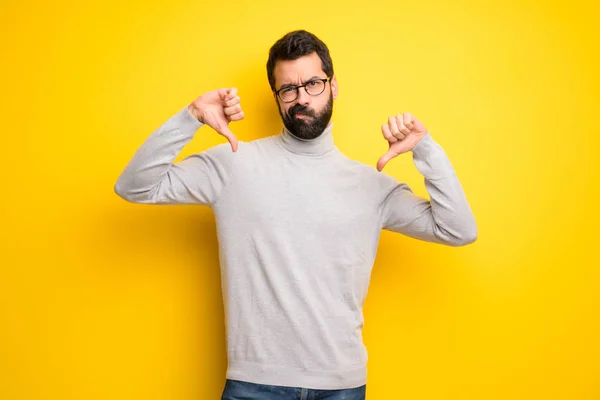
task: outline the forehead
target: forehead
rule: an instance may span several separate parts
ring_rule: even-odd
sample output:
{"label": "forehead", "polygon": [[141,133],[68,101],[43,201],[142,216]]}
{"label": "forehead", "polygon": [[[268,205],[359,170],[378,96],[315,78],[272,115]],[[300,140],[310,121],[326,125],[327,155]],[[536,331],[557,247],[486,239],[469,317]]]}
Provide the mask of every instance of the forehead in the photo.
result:
{"label": "forehead", "polygon": [[325,77],[325,73],[322,68],[322,63],[316,51],[308,55],[303,56],[295,60],[278,60],[275,65],[274,71],[275,83],[276,87],[285,84],[296,84],[309,79],[314,76],[321,76]]}

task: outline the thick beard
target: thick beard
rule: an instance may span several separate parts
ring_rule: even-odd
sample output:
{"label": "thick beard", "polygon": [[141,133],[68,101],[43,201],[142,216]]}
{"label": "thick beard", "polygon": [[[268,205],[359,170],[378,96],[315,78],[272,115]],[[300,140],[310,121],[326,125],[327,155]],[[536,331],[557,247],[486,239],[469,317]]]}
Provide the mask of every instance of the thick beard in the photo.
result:
{"label": "thick beard", "polygon": [[[284,115],[278,101],[277,103],[280,115],[284,124],[288,131],[298,138],[307,140],[314,139],[321,135],[327,126],[332,116],[333,100],[331,92],[330,91],[329,99],[323,110],[318,115],[313,110],[300,104],[295,105],[289,109],[287,114]],[[305,117],[304,119],[295,117],[297,113],[302,113]],[[306,117],[311,117],[307,119]]]}

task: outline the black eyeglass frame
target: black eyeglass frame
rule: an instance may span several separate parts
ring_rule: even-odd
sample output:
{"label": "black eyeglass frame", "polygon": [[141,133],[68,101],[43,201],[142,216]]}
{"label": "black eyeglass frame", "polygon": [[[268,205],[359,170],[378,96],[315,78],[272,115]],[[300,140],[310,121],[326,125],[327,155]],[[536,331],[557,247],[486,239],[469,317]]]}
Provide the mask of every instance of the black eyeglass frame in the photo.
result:
{"label": "black eyeglass frame", "polygon": [[[312,79],[302,85],[294,85],[286,86],[274,92],[281,101],[285,103],[290,103],[294,101],[298,98],[300,88],[304,88],[307,94],[311,96],[319,96],[324,92],[327,85],[326,83],[332,79],[329,75],[328,77],[324,78],[318,78]],[[324,84],[323,89],[320,93],[316,94],[310,94],[306,88],[306,86],[315,81],[322,81]],[[296,95],[292,100],[283,100],[279,93],[283,90],[288,90],[294,88]]]}

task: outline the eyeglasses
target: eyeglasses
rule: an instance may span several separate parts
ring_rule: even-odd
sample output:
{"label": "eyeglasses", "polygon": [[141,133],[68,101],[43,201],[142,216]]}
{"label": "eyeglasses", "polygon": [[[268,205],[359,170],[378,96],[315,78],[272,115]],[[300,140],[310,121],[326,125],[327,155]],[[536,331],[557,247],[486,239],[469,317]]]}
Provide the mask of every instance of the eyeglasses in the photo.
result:
{"label": "eyeglasses", "polygon": [[324,92],[326,86],[326,82],[330,80],[330,76],[326,78],[313,79],[307,82],[303,85],[298,86],[294,85],[287,86],[274,92],[283,102],[287,103],[295,101],[299,97],[299,88],[304,88],[308,94],[312,96],[317,96]]}

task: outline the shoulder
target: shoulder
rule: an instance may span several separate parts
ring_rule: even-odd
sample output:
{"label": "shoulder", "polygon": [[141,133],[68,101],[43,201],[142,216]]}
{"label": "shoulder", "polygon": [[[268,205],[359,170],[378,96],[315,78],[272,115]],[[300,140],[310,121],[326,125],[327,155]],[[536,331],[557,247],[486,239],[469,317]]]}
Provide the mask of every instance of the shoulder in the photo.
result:
{"label": "shoulder", "polygon": [[343,156],[345,165],[353,171],[356,176],[357,184],[359,184],[374,197],[380,200],[386,198],[389,194],[395,190],[408,188],[407,184],[390,175],[383,171],[378,171],[376,166],[363,163],[357,160],[351,159],[344,155]]}
{"label": "shoulder", "polygon": [[257,151],[267,150],[271,148],[275,145],[275,140],[276,136],[267,136],[269,137],[260,138],[246,141],[238,139],[238,147],[236,152],[232,151],[231,144],[227,141],[216,145],[205,150],[201,153],[220,161],[225,162],[239,162],[239,160],[251,158],[256,156]]}
{"label": "shoulder", "polygon": [[367,164],[357,160],[352,159],[347,156],[341,152],[339,152],[344,164],[349,168],[353,170],[363,179],[369,182],[372,182],[376,184],[389,184],[396,181],[395,178],[382,171],[381,172],[377,170],[375,165]]}
{"label": "shoulder", "polygon": [[273,135],[240,142],[239,141],[238,151],[240,158],[247,158],[252,159],[256,157],[263,157],[266,155],[272,155],[282,150],[282,148],[279,142],[279,135]]}

